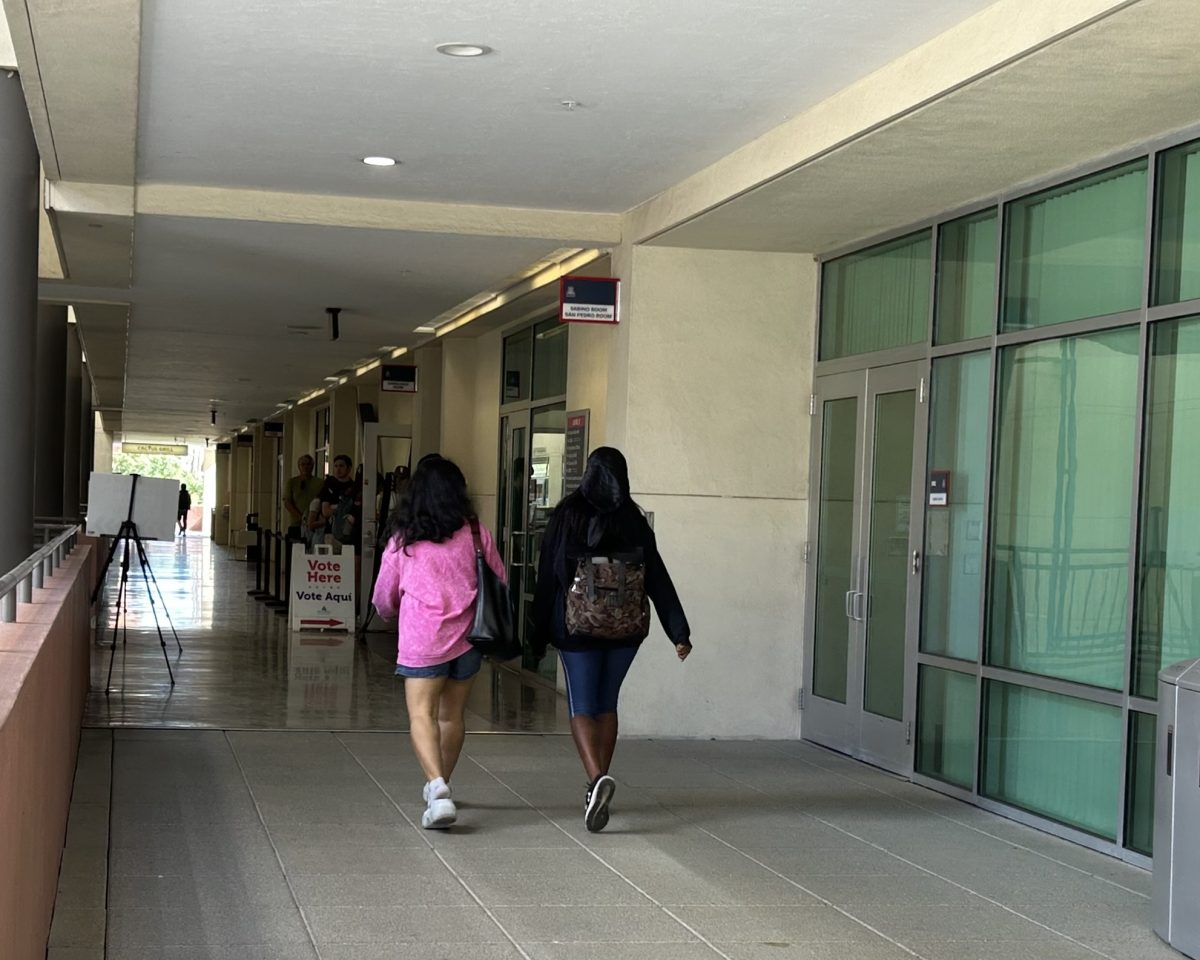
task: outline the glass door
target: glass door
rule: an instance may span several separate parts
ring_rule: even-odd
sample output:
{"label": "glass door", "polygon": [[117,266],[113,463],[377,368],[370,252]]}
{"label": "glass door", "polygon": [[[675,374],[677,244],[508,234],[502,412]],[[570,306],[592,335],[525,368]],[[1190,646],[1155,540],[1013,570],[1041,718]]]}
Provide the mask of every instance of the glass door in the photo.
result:
{"label": "glass door", "polygon": [[517,411],[501,417],[501,454],[497,517],[498,548],[506,566],[510,591],[516,612],[518,634],[522,639],[526,651],[522,659],[522,666],[527,669],[535,669],[536,663],[528,653],[528,641],[532,603],[531,599],[536,571],[534,554],[530,547],[530,513],[528,506],[531,488],[530,437],[530,411]]}
{"label": "glass door", "polygon": [[804,737],[899,772],[911,772],[916,652],[919,618],[925,419],[924,364],[907,364],[819,379],[816,397],[814,442],[818,449],[813,522],[816,546],[815,563],[810,564],[806,680],[807,698],[802,731]]}

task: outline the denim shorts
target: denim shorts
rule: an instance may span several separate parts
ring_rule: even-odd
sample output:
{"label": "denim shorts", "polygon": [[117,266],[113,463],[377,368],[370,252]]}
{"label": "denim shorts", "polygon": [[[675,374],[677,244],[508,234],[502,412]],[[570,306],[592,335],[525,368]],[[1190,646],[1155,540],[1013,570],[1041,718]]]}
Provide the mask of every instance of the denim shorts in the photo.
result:
{"label": "denim shorts", "polygon": [[395,671],[398,676],[421,679],[428,678],[446,678],[457,681],[465,681],[475,676],[481,668],[483,659],[481,652],[472,649],[451,660],[438,664],[414,667],[398,664]]}

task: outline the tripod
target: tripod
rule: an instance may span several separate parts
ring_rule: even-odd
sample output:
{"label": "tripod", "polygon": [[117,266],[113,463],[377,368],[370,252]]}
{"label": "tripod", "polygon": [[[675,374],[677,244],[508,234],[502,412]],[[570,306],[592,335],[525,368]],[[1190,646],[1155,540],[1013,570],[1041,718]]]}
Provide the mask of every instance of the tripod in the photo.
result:
{"label": "tripod", "polygon": [[[158,614],[154,591],[162,602],[163,611],[181,654],[183,648],[168,611],[166,603],[152,569],[136,524],[133,519],[134,505],[139,474],[133,474],[127,515],[113,541],[100,573],[98,582],[92,595],[92,604],[96,602],[104,586],[107,573],[119,546],[124,543],[118,594],[113,610],[112,639],[105,693],[109,693],[119,630],[122,635],[122,645],[127,644],[128,622],[129,575],[132,551],[136,551],[142,577],[150,603],[155,625],[172,688],[175,683]],[[103,643],[103,620],[96,643]]]}

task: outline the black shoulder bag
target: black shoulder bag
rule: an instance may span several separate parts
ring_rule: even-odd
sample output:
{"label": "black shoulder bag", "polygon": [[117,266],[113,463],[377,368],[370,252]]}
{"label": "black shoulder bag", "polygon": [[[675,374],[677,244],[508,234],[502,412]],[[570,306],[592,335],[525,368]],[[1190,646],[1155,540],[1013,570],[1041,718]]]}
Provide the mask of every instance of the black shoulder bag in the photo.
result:
{"label": "black shoulder bag", "polygon": [[477,518],[471,518],[470,523],[474,542],[477,580],[477,594],[474,619],[467,636],[470,643],[482,654],[500,660],[508,660],[519,656],[522,650],[520,641],[516,633],[514,612],[508,586],[492,571],[485,558]]}

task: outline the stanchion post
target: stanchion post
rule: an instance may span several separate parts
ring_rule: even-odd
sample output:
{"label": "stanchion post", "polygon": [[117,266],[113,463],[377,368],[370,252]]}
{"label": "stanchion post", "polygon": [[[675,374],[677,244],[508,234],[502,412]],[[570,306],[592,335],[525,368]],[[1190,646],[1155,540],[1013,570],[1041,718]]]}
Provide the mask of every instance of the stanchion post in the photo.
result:
{"label": "stanchion post", "polygon": [[284,581],[283,588],[286,593],[280,596],[280,604],[275,611],[277,615],[288,616],[292,574],[292,544],[285,535],[283,542],[285,557],[283,566],[284,570]]}

